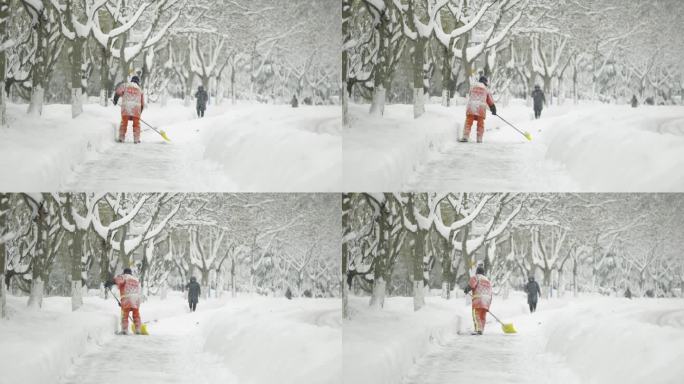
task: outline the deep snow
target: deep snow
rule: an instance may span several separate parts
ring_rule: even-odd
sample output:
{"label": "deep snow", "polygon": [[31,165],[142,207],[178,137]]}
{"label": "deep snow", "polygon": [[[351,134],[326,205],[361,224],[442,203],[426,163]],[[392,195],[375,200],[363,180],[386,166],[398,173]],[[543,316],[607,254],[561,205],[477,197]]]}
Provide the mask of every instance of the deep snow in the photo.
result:
{"label": "deep snow", "polygon": [[26,298],[9,297],[10,319],[0,320],[0,383],[113,384],[120,382],[123,375],[133,380],[148,383],[272,383],[275,377],[280,383],[301,383],[306,374],[307,382],[332,383],[341,381],[341,321],[338,299],[293,299],[240,296],[234,299],[226,295],[219,299],[200,300],[197,312],[189,313],[186,302],[180,293],[171,293],[166,301],[151,297],[141,308],[142,320],[148,324],[150,336],[116,336],[118,308],[112,299],[105,301],[97,297],[86,297],[84,307],[72,314],[69,298],[53,297],[44,299],[44,307],[38,311],[28,310],[25,305]]}
{"label": "deep snow", "polygon": [[[503,334],[500,325],[489,316],[484,336],[471,336],[472,324],[469,308],[461,297],[447,301],[437,297],[428,297],[426,307],[414,313],[412,298],[388,298],[382,311],[368,309],[367,298],[352,298],[353,319],[344,322],[344,383],[418,383],[427,384],[465,382],[534,383],[550,382],[557,383],[676,383],[684,374],[684,367],[679,363],[684,356],[684,299],[629,299],[591,296],[574,299],[569,297],[540,301],[536,314],[528,314],[524,294],[514,293],[507,299],[495,298],[491,310],[505,322],[512,322],[519,333],[513,335]],[[364,368],[371,364],[379,368],[372,372]]]}
{"label": "deep snow", "polygon": [[[427,190],[593,192],[635,191],[640,192],[684,191],[684,176],[680,171],[684,165],[684,108],[679,106],[642,106],[635,109],[628,106],[587,103],[576,105],[569,101],[560,106],[555,105],[545,109],[540,120],[534,120],[532,110],[521,100],[513,100],[508,106],[498,105],[499,114],[520,129],[532,133],[533,140],[529,142],[499,119],[488,114],[483,145],[456,143],[465,119],[464,105],[447,108],[433,104],[426,105],[427,112],[418,119],[413,119],[411,105],[388,105],[382,118],[370,116],[366,105],[351,105],[352,126],[343,130],[344,144],[343,180],[345,190],[382,191],[400,190],[423,191]],[[470,139],[475,139],[475,126]]]}
{"label": "deep snow", "polygon": [[245,103],[234,105],[227,103],[209,107],[205,118],[197,119],[193,108],[183,106],[180,100],[171,100],[166,108],[151,103],[143,113],[143,120],[167,132],[172,142],[167,143],[156,133],[142,124],[142,144],[132,145],[132,128],[129,123],[126,144],[114,143],[119,119],[119,108],[87,104],[82,115],[72,120],[69,105],[46,105],[40,118],[26,116],[24,105],[9,104],[9,127],[0,129],[0,191],[66,190],[87,191],[171,191],[300,192],[325,192],[339,190],[341,185],[342,140],[339,106],[305,106],[295,109],[288,106]]}

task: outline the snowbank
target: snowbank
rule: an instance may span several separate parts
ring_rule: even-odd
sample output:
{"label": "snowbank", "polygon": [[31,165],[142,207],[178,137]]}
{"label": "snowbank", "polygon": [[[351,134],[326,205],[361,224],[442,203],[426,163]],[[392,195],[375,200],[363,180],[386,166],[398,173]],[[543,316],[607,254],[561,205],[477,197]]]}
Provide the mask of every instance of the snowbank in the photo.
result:
{"label": "snowbank", "polygon": [[97,105],[84,105],[84,113],[75,120],[71,119],[71,110],[69,105],[47,105],[43,107],[43,115],[37,118],[26,115],[26,105],[8,104],[7,109],[9,120],[9,127],[0,129],[0,190],[8,192],[56,190],[64,182],[75,165],[86,160],[89,155],[113,142],[116,123],[113,109],[106,109]]}
{"label": "snowbank", "polygon": [[36,384],[55,383],[67,370],[73,359],[83,352],[89,343],[103,343],[114,334],[117,324],[117,312],[106,309],[111,305],[98,298],[85,297],[83,307],[77,312],[71,312],[70,298],[52,297],[43,299],[43,308],[38,311],[29,310],[26,306],[26,298],[9,296],[8,299],[9,319],[0,320],[0,384]]}
{"label": "snowbank", "polygon": [[684,166],[684,108],[676,106],[668,107],[662,106],[633,108],[625,106],[602,105],[569,117],[548,131],[547,135],[544,139],[548,146],[547,157],[564,164],[570,175],[582,185],[584,191],[674,192],[684,190],[684,175],[681,171]]}
{"label": "snowbank", "polygon": [[70,105],[46,105],[40,118],[29,117],[25,112],[26,105],[9,104],[9,127],[0,129],[0,190],[9,191],[73,190],[84,191],[230,191],[326,192],[341,190],[342,160],[341,115],[339,106],[304,106],[296,109],[288,106],[249,103],[210,105],[205,118],[197,119],[193,108],[183,106],[181,100],[172,100],[165,108],[151,103],[144,111],[143,120],[165,131],[172,141],[165,143],[158,134],[142,124],[141,145],[132,145],[132,127],[128,129],[126,145],[114,142],[120,119],[119,107],[87,104],[82,115],[72,120]]}
{"label": "snowbank", "polygon": [[299,108],[258,104],[241,104],[236,107],[236,111],[226,115],[219,121],[215,121],[214,127],[203,136],[204,158],[220,165],[235,184],[238,190],[244,192],[326,192],[339,191],[341,187],[342,159],[341,111],[339,106],[303,106]]}
{"label": "snowbank", "polygon": [[340,299],[288,299],[248,298],[233,299],[231,306],[238,309],[219,311],[207,322],[202,325],[202,332],[205,342],[203,350],[218,357],[242,383],[275,383],[290,384],[313,383],[341,383],[342,359],[341,343],[342,337]]}
{"label": "snowbank", "polygon": [[428,152],[442,150],[445,144],[456,139],[461,117],[455,111],[431,105],[426,105],[427,113],[416,121],[413,117],[413,107],[409,105],[386,105],[384,117],[374,117],[369,114],[366,105],[349,105],[352,125],[343,131],[343,171],[344,189],[350,191],[383,192],[400,190],[403,184],[415,169],[427,159]]}
{"label": "snowbank", "polygon": [[[528,142],[501,120],[491,115],[486,120],[485,142],[481,145],[455,143],[462,128],[465,113],[463,105],[448,108],[438,105],[427,105],[425,114],[417,119],[413,118],[411,105],[387,105],[383,118],[371,117],[363,105],[351,105],[352,127],[344,129],[344,190],[357,191],[428,190],[590,192],[642,191],[647,192],[684,191],[684,176],[680,171],[684,166],[684,108],[676,106],[647,106],[634,109],[630,107],[587,102],[576,105],[570,102],[545,108],[541,120],[534,120],[532,110],[521,100],[513,100],[507,105],[498,105],[499,115],[520,129],[532,133],[533,140]],[[470,139],[475,137],[474,126]]]}
{"label": "snowbank", "polygon": [[378,311],[368,307],[368,297],[350,297],[349,303],[353,319],[344,321],[343,347],[344,383],[373,384],[398,383],[411,367],[415,360],[427,351],[431,343],[439,343],[450,334],[464,330],[468,327],[467,323],[468,319],[467,310],[462,302],[448,301],[438,298],[426,297],[426,306],[419,311],[413,312],[413,298],[398,297],[386,298],[384,308]]}
{"label": "snowbank", "polygon": [[609,299],[605,298],[573,304],[547,322],[546,332],[548,339],[547,350],[562,357],[575,373],[586,383],[679,383],[684,375],[684,367],[681,363],[684,358],[684,301],[680,299]]}

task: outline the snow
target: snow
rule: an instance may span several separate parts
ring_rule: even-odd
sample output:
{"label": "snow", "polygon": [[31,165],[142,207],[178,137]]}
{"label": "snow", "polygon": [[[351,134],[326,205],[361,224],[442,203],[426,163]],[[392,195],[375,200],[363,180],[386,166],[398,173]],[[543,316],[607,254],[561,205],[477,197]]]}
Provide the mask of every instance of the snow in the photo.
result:
{"label": "snow", "polygon": [[[560,106],[555,105],[545,109],[540,120],[534,120],[532,110],[521,100],[514,100],[507,106],[499,105],[498,110],[501,116],[519,128],[532,134],[533,140],[529,142],[495,116],[487,115],[484,144],[456,143],[465,118],[464,105],[446,108],[439,105],[426,105],[426,114],[413,120],[411,105],[386,105],[384,118],[371,117],[363,105],[351,105],[352,126],[344,130],[344,190],[382,191],[395,190],[422,191],[426,190],[511,191],[587,192],[616,191],[661,192],[677,191],[684,189],[684,178],[679,171],[684,165],[684,108],[677,106],[644,106],[634,109],[630,107],[595,103],[582,103],[575,106],[570,100]],[[472,128],[471,140],[475,139],[475,127]]]}
{"label": "snow", "polygon": [[183,107],[181,100],[173,100],[164,108],[154,104],[148,105],[143,114],[144,121],[166,131],[172,142],[168,143],[142,123],[142,144],[132,145],[132,126],[128,128],[126,144],[114,143],[119,121],[119,107],[107,107],[91,104],[84,105],[84,113],[76,119],[71,119],[71,105],[45,105],[41,118],[26,116],[25,105],[8,104],[9,127],[0,129],[0,189],[8,191],[63,190],[94,191],[260,191],[293,191],[322,192],[339,190],[342,160],[339,106],[306,106],[295,109],[284,106],[247,103],[234,105],[209,106],[206,117],[198,120],[193,107]]}
{"label": "snow", "polygon": [[306,374],[307,382],[330,383],[339,382],[341,375],[341,322],[338,299],[310,299],[292,300],[246,296],[231,298],[226,295],[219,299],[200,300],[197,311],[189,314],[184,296],[176,291],[165,300],[152,297],[141,306],[141,319],[146,323],[151,336],[116,336],[118,308],[112,299],[106,301],[97,297],[84,297],[85,304],[79,311],[71,313],[70,298],[52,297],[44,299],[42,310],[34,311],[26,309],[25,298],[8,297],[9,319],[0,320],[0,338],[3,342],[0,351],[0,384],[18,383],[109,384],[120,382],[122,373],[146,383],[271,383],[276,376],[281,383],[301,382]]}
{"label": "snow", "polygon": [[[432,384],[454,382],[538,383],[543,382],[568,383],[677,383],[684,373],[684,367],[677,363],[684,357],[684,301],[680,299],[629,299],[588,296],[575,299],[568,297],[540,301],[536,314],[528,314],[524,293],[515,292],[507,299],[495,297],[491,310],[505,322],[512,322],[519,333],[512,335],[503,334],[500,326],[489,316],[484,336],[471,336],[472,325],[469,310],[461,297],[446,301],[437,297],[426,297],[426,307],[413,313],[412,298],[391,297],[386,299],[384,309],[378,311],[367,308],[367,298],[351,298],[352,320],[345,321],[344,336],[344,382],[365,383],[411,383]],[[366,364],[378,367],[373,370],[366,369]]]}

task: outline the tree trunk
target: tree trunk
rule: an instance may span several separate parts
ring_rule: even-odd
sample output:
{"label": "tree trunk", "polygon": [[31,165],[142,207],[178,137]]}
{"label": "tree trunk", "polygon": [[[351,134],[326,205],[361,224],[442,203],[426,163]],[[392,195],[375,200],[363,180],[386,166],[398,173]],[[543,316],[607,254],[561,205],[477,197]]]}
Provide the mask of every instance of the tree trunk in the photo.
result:
{"label": "tree trunk", "polygon": [[235,274],[235,261],[236,260],[232,259],[231,266],[231,295],[234,299],[236,297],[236,293]]}
{"label": "tree trunk", "polygon": [[82,282],[82,250],[83,234],[81,230],[76,229],[73,235],[71,251],[71,281],[72,311],[75,311],[83,305]]}
{"label": "tree trunk", "polygon": [[[0,320],[6,316],[6,296],[5,275],[6,253],[6,247],[4,242],[0,242]],[[0,193],[0,236],[5,234],[7,218],[9,214],[9,201],[10,195],[6,193]],[[4,94],[4,87],[0,92]]]}
{"label": "tree trunk", "polygon": [[44,288],[44,283],[41,277],[34,277],[31,284],[30,294],[27,306],[32,309],[38,309],[42,307],[43,292]]}
{"label": "tree trunk", "polygon": [[209,288],[210,290],[209,281],[209,270],[207,270],[203,269],[202,271],[201,269],[201,279],[202,285],[201,283],[202,297],[207,300],[210,296]]}
{"label": "tree trunk", "polygon": [[85,40],[77,37],[72,41],[71,64],[71,100],[72,118],[78,117],[83,111],[82,85],[81,81],[82,77],[82,65],[83,67],[82,57],[83,45]]}
{"label": "tree trunk", "polygon": [[425,231],[418,229],[414,237],[415,241],[413,247],[413,293],[414,311],[417,311],[422,308],[425,304],[424,282],[423,271],[423,261],[425,253],[424,249],[425,241]]}
{"label": "tree trunk", "polygon": [[370,302],[370,307],[376,309],[382,309],[384,305],[385,294],[386,290],[386,283],[383,277],[379,276],[376,276],[373,286],[372,294]]}
{"label": "tree trunk", "polygon": [[414,119],[419,117],[425,112],[424,89],[424,55],[426,38],[417,37],[414,47],[413,68],[413,81],[414,115]]}
{"label": "tree trunk", "polygon": [[39,83],[32,88],[31,94],[30,101],[27,113],[32,116],[38,116],[42,115],[42,111],[44,96],[44,89]]}
{"label": "tree trunk", "polygon": [[573,296],[576,297],[577,297],[578,293],[577,280],[577,275],[578,269],[577,260],[573,260]]}
{"label": "tree trunk", "polygon": [[109,55],[109,50],[102,46],[101,53],[100,80],[100,105],[104,107],[108,105],[108,101],[109,96],[108,91],[111,86],[109,83],[109,67],[108,63]]}
{"label": "tree trunk", "polygon": [[380,84],[374,89],[372,103],[370,109],[370,115],[381,116],[384,114],[384,110],[386,90],[382,84]]}
{"label": "tree trunk", "polygon": [[552,87],[551,83],[552,79],[551,76],[545,76],[543,77],[544,85],[544,91],[546,96],[546,104],[548,105],[552,105],[553,103],[553,98]]}

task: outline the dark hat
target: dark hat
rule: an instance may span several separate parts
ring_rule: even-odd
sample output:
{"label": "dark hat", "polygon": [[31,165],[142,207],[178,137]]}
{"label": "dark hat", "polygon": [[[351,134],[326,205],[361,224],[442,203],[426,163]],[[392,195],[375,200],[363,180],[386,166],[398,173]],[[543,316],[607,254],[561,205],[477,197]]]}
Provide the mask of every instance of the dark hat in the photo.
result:
{"label": "dark hat", "polygon": [[535,85],[535,89],[540,89],[540,86],[539,85]]}
{"label": "dark hat", "polygon": [[131,82],[135,83],[139,85],[140,85],[140,80],[138,76],[136,75],[131,78]]}
{"label": "dark hat", "polygon": [[123,273],[126,274],[132,274],[132,270],[129,268],[124,268]]}
{"label": "dark hat", "polygon": [[194,282],[195,280],[196,282],[196,278],[193,276],[189,279]]}
{"label": "dark hat", "polygon": [[485,274],[485,270],[484,266],[480,265],[479,265],[476,270],[476,274],[480,274],[483,275]]}
{"label": "dark hat", "polygon": [[488,78],[484,75],[479,78],[479,82],[484,84],[487,85],[488,85]]}

